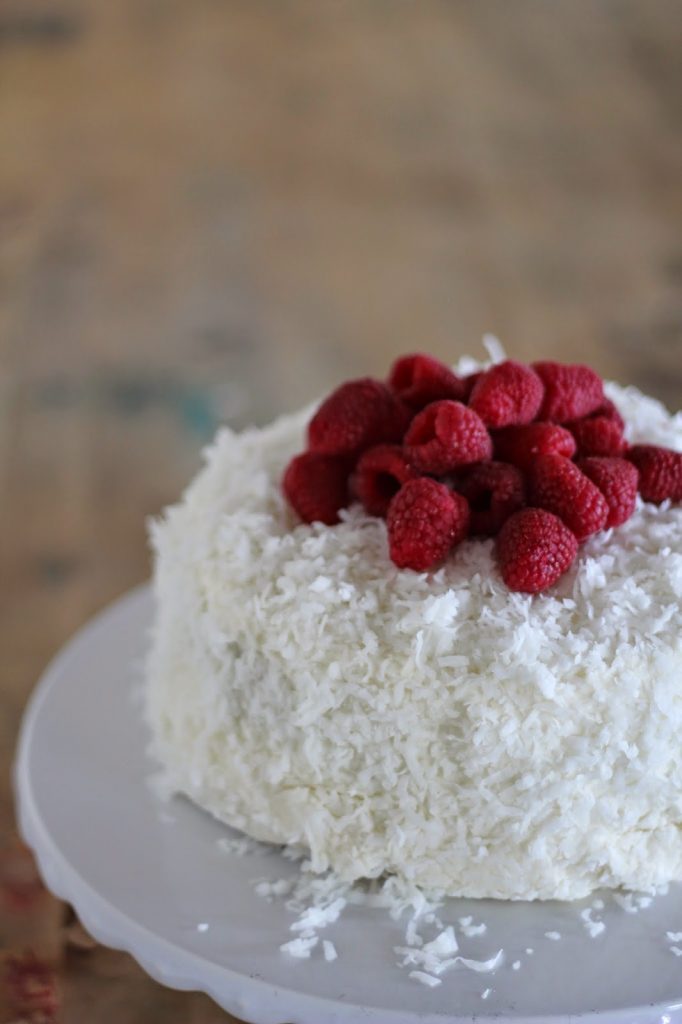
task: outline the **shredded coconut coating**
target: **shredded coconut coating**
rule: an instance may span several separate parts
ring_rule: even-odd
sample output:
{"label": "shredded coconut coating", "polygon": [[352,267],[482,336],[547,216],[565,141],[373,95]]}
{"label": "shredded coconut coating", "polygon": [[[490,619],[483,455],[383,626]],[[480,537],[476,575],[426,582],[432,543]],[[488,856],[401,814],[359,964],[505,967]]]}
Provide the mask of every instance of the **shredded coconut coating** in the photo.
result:
{"label": "shredded coconut coating", "polygon": [[[682,508],[642,503],[625,526],[595,536],[582,546],[574,566],[550,592],[533,597],[509,591],[501,580],[491,542],[466,541],[434,575],[398,570],[389,559],[385,523],[352,506],[339,526],[299,525],[281,496],[280,481],[288,459],[303,447],[309,409],[259,430],[220,433],[206,455],[206,465],[179,503],[152,525],[157,616],[146,690],[154,753],[175,786],[220,819],[257,839],[305,847],[317,872],[331,868],[346,881],[392,873],[412,884],[454,896],[518,899],[580,899],[599,887],[645,890],[682,876]],[[609,385],[606,390],[627,419],[630,441],[657,443],[682,450],[682,414],[671,417],[660,404],[633,390]]]}

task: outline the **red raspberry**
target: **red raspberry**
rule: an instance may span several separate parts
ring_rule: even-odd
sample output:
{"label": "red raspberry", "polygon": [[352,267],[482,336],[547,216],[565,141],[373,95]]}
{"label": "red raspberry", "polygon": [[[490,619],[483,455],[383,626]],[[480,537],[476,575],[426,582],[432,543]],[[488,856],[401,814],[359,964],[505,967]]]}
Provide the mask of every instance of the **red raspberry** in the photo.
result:
{"label": "red raspberry", "polygon": [[353,483],[354,490],[367,512],[371,515],[382,517],[386,515],[391,500],[405,482],[417,477],[417,472],[411,465],[401,447],[397,445],[381,445],[370,449],[362,455],[356,467]]}
{"label": "red raspberry", "polygon": [[528,470],[531,464],[538,455],[551,454],[561,455],[569,459],[576,453],[576,442],[570,431],[556,424],[547,422],[537,422],[527,425],[507,428],[495,433],[494,437],[495,455],[500,460],[511,463],[524,471]]}
{"label": "red raspberry", "polygon": [[627,452],[625,457],[636,466],[639,472],[639,491],[644,500],[659,504],[668,499],[677,502],[682,501],[682,454],[668,449],[652,445],[634,445]]}
{"label": "red raspberry", "polygon": [[625,428],[625,423],[618,409],[612,400],[605,398],[603,403],[591,414],[591,418],[602,416],[615,422],[619,425],[623,432]]}
{"label": "red raspberry", "polygon": [[309,450],[334,455],[353,455],[377,443],[400,441],[409,421],[409,414],[403,405],[382,382],[369,378],[364,378],[347,382],[334,391],[321,405],[311,420],[308,429]]}
{"label": "red raspberry", "polygon": [[561,364],[554,362],[538,362],[533,364],[533,368],[541,378],[545,386],[545,395],[538,416],[539,420],[549,420],[561,423],[583,418],[598,409],[605,402],[601,378],[587,366]]}
{"label": "red raspberry", "polygon": [[543,383],[533,369],[510,360],[495,365],[481,375],[475,384],[468,402],[470,408],[474,410],[488,427],[497,428],[530,423],[536,416],[542,402],[544,393]]}
{"label": "red raspberry", "polygon": [[529,503],[558,515],[574,534],[579,541],[604,528],[609,514],[607,502],[595,484],[579,470],[575,464],[565,457],[554,455],[538,456],[529,471]]}
{"label": "red raspberry", "polygon": [[511,590],[534,594],[544,590],[556,583],[574,562],[579,544],[572,532],[557,516],[546,510],[535,508],[525,508],[508,519],[497,538],[497,554],[503,579]]}
{"label": "red raspberry", "polygon": [[621,525],[631,517],[635,509],[638,481],[638,472],[634,465],[622,458],[596,457],[589,457],[578,461],[578,467],[599,489],[605,498],[609,509],[609,515],[605,525],[609,528]]}
{"label": "red raspberry", "polygon": [[459,492],[468,500],[471,511],[471,534],[493,536],[497,534],[506,520],[525,504],[525,487],[522,475],[516,467],[500,462],[480,463],[472,469],[458,487]]}
{"label": "red raspberry", "polygon": [[605,416],[593,416],[569,423],[568,426],[575,439],[579,456],[619,456],[625,451],[626,445],[623,435],[623,429],[615,419]]}
{"label": "red raspberry", "polygon": [[395,361],[391,369],[388,382],[389,388],[413,409],[419,410],[434,401],[443,399],[462,400],[464,395],[463,383],[448,366],[427,354],[415,354],[402,357]]}
{"label": "red raspberry", "polygon": [[470,517],[469,508],[465,498],[432,479],[423,477],[407,482],[391,501],[387,516],[387,522],[391,559],[399,568],[409,568],[421,572],[435,568],[447,555],[454,545],[464,539],[468,532]]}
{"label": "red raspberry", "polygon": [[282,486],[285,497],[304,522],[309,523],[317,520],[331,526],[339,521],[338,511],[347,505],[349,500],[348,487],[349,463],[347,459],[316,452],[305,452],[293,458],[285,471]]}
{"label": "red raspberry", "polygon": [[458,467],[489,459],[492,454],[492,443],[485,426],[476,413],[459,402],[445,400],[431,403],[414,418],[404,438],[406,454],[416,469],[423,473],[442,475]]}

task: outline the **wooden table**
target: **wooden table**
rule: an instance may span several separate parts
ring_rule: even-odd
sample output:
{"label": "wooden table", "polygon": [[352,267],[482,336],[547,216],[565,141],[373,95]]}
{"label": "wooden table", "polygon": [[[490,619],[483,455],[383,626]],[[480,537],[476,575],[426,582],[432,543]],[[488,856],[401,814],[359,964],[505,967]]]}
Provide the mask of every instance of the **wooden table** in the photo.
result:
{"label": "wooden table", "polygon": [[[14,834],[9,772],[22,708],[41,668],[79,623],[149,573],[144,520],[174,498],[199,464],[199,450],[221,420],[240,426],[296,406],[345,376],[384,372],[392,355],[421,348],[449,358],[478,349],[483,331],[499,333],[514,356],[586,360],[608,375],[637,384],[678,408],[682,405],[682,255],[681,8],[677,0],[439,2],[285,0],[0,0],[0,865],[0,1021],[200,1024],[227,1019],[203,996],[168,992],[146,978],[128,957],[92,946],[64,907],[44,892]],[[17,985],[22,973],[39,986],[20,1000]],[[61,1009],[49,1006],[55,981]]]}

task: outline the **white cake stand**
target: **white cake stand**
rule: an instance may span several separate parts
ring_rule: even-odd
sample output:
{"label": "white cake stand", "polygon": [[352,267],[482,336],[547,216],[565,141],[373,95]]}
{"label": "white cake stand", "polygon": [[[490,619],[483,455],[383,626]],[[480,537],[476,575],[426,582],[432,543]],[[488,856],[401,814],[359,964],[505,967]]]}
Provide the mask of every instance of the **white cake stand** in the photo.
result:
{"label": "white cake stand", "polygon": [[[203,990],[227,1011],[253,1024],[440,1024],[472,1021],[523,1024],[567,1024],[578,1020],[614,1024],[671,1024],[682,1021],[682,960],[673,953],[666,931],[682,931],[682,887],[676,886],[639,913],[629,914],[605,895],[604,933],[591,939],[579,914],[587,904],[527,904],[486,901],[451,901],[440,914],[448,923],[468,914],[488,923],[485,935],[460,941],[464,955],[480,959],[503,946],[505,961],[493,974],[481,975],[459,968],[445,975],[439,988],[424,988],[397,967],[393,947],[403,944],[403,928],[385,912],[352,906],[326,933],[338,950],[338,960],[327,964],[318,948],[310,960],[296,961],[279,951],[294,916],[280,903],[269,903],[254,894],[253,879],[286,877],[298,869],[274,850],[239,856],[224,853],[217,841],[231,832],[181,798],[163,805],[146,782],[152,768],[145,754],[146,738],[137,699],[152,607],[149,591],[143,588],[122,599],[80,632],[46,672],[32,699],[23,724],[16,767],[16,791],[20,826],[50,890],[73,905],[86,927],[101,943],[130,952],[150,975],[172,988]],[[546,932],[560,932],[560,941],[548,940]]]}

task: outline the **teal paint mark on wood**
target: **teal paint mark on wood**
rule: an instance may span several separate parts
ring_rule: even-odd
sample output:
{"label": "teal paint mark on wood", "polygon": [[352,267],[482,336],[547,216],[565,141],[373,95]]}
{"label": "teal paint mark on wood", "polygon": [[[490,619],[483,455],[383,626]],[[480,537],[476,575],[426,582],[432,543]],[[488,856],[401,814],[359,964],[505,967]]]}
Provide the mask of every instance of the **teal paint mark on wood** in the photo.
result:
{"label": "teal paint mark on wood", "polygon": [[219,424],[219,418],[212,395],[204,391],[196,390],[180,395],[178,404],[184,423],[191,433],[203,440],[209,440],[215,432]]}
{"label": "teal paint mark on wood", "polygon": [[178,420],[186,433],[204,442],[212,437],[221,421],[216,396],[211,389],[175,376],[157,376],[127,371],[123,373],[112,373],[79,380],[63,374],[53,376],[36,386],[35,399],[39,405],[52,410],[67,411],[75,407],[94,404],[98,411],[113,414],[124,419],[131,419],[147,415],[154,411],[165,411]]}

